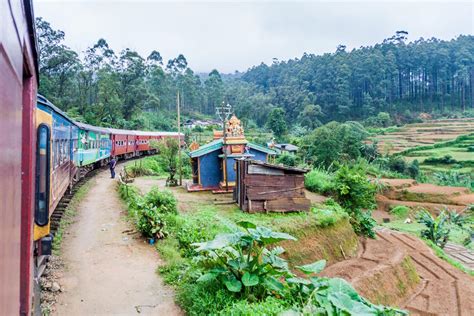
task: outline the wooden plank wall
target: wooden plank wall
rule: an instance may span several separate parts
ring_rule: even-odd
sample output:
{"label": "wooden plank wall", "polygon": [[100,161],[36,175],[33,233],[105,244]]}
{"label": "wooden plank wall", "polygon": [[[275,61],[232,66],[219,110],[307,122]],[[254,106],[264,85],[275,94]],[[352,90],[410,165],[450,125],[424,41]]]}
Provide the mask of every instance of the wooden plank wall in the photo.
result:
{"label": "wooden plank wall", "polygon": [[304,184],[304,174],[285,173],[281,175],[267,174],[248,174],[248,167],[251,162],[243,160],[239,160],[237,168],[238,174],[234,198],[242,210],[250,212],[267,212],[308,211],[310,208],[310,201],[305,197]]}

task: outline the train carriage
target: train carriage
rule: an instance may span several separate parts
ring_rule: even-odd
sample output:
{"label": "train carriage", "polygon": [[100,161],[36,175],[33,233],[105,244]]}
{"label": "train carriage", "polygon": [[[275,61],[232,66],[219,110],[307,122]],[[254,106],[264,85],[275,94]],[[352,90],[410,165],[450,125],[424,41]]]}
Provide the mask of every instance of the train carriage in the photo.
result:
{"label": "train carriage", "polygon": [[79,131],[77,152],[75,154],[75,165],[82,170],[86,172],[95,167],[103,165],[108,162],[109,156],[110,158],[112,148],[111,139],[111,134],[109,130],[110,129],[98,127],[83,123],[75,122]]}
{"label": "train carriage", "polygon": [[31,0],[0,0],[0,135],[0,147],[3,151],[0,155],[0,287],[0,315],[29,315],[31,310],[32,286],[32,228],[34,204],[34,183],[33,179],[35,166],[34,146],[36,139],[34,108],[35,108],[38,72],[33,10]]}
{"label": "train carriage", "polygon": [[112,128],[108,128],[108,130],[111,134],[112,150],[112,155],[120,159],[125,159],[134,157],[136,153],[136,133],[135,131],[116,129]]}

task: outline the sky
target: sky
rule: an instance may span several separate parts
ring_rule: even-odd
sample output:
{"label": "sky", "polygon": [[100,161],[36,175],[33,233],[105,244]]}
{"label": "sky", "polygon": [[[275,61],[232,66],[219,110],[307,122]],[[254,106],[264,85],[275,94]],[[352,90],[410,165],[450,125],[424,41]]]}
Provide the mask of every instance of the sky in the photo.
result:
{"label": "sky", "polygon": [[51,23],[53,28],[63,30],[66,35],[65,44],[77,52],[82,52],[104,37],[116,53],[127,47],[137,51],[146,58],[152,50],[158,50],[166,61],[181,54],[185,56],[190,67],[196,72],[208,72],[215,68],[224,73],[243,71],[262,62],[270,64],[274,58],[285,60],[300,57],[305,53],[321,54],[335,51],[338,44],[345,44],[349,49],[376,44],[393,35],[398,30],[409,31],[408,40],[415,40],[421,37],[428,38],[434,37],[449,40],[461,34],[474,34],[474,1],[415,1],[401,0],[394,2],[382,0],[376,1],[224,1],[144,1],[130,0],[126,1],[102,0],[33,0],[35,13]]}

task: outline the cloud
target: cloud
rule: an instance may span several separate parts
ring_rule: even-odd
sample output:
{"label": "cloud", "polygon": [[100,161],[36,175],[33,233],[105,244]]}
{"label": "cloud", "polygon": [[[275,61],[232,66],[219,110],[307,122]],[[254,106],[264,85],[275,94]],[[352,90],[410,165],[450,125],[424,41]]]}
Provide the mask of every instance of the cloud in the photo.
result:
{"label": "cloud", "polygon": [[245,2],[222,1],[216,2],[182,1],[176,2],[154,1],[114,1],[110,0],[92,1],[54,1],[42,0],[35,3],[36,16],[41,16],[66,33],[66,44],[77,51],[83,51],[101,38],[105,38],[116,52],[129,46],[145,57],[153,50],[158,50],[167,60],[183,53],[194,71],[209,71],[215,68],[223,72],[241,71],[262,62],[270,63],[273,57],[282,60],[301,56],[304,52],[320,54],[334,51],[338,44],[344,44],[351,48],[375,44],[392,35],[398,30],[409,31],[409,39],[437,37],[443,39],[450,39],[460,34],[473,34],[473,4],[469,2],[388,1],[370,2],[353,1],[339,2],[271,2],[267,1]]}

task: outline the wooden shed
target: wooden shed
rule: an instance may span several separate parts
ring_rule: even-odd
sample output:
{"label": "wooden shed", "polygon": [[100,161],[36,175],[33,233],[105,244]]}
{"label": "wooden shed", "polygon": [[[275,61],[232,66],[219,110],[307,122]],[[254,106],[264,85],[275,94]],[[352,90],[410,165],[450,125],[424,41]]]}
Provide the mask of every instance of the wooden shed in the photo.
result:
{"label": "wooden shed", "polygon": [[243,211],[252,212],[277,212],[300,211],[308,211],[311,205],[310,200],[306,198],[304,188],[304,175],[308,170],[272,164],[265,162],[247,159],[237,160],[236,181],[236,185],[234,189],[234,199]]}

